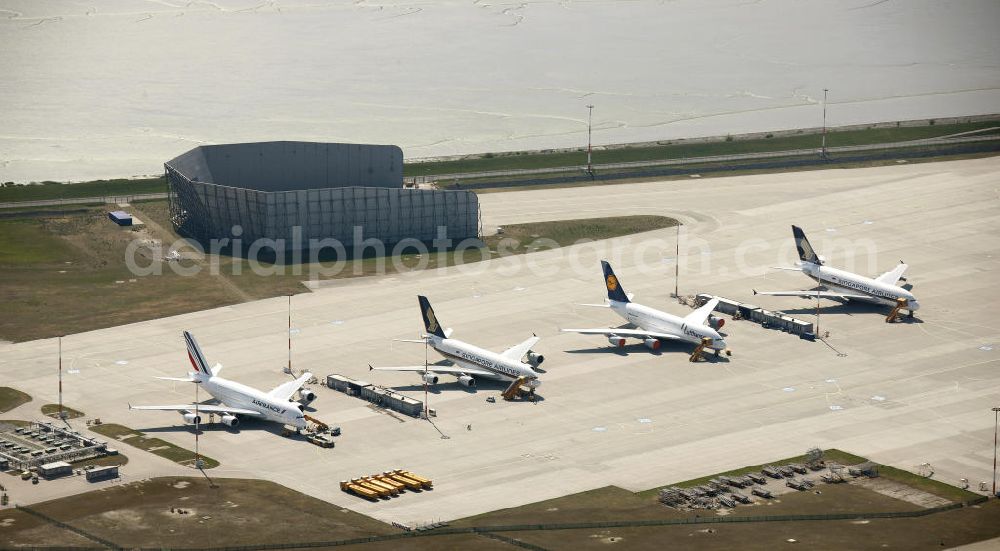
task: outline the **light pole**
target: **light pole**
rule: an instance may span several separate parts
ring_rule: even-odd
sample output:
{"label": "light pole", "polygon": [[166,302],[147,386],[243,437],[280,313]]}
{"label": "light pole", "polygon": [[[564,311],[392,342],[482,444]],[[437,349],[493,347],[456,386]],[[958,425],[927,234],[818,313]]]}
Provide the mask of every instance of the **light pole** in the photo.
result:
{"label": "light pole", "polygon": [[59,383],[58,387],[59,395],[59,411],[58,416],[61,421],[65,422],[66,418],[66,415],[64,411],[63,400],[62,375],[63,371],[62,367],[61,342],[61,335],[58,339],[58,351]]}
{"label": "light pole", "polygon": [[293,295],[290,292],[288,295],[288,327],[287,331],[288,343],[288,362],[287,369],[289,374],[294,378],[294,374],[292,370],[291,351],[291,337],[292,333],[291,316],[291,300]]}
{"label": "light pole", "polygon": [[589,112],[588,117],[588,138],[587,161],[587,171],[589,174],[593,174],[592,163],[592,111],[595,105],[589,104],[586,106]]}
{"label": "light pole", "polygon": [[1000,420],[1000,407],[993,407],[992,410],[995,414],[995,422],[994,445],[994,452],[993,475],[992,493],[993,497],[997,497],[997,491],[996,484],[997,478],[996,474],[997,468],[997,432],[998,420]]}
{"label": "light pole", "polygon": [[827,156],[826,147],[826,121],[827,99],[828,89],[824,88],[823,111],[822,143],[821,150],[821,155],[824,160]]}

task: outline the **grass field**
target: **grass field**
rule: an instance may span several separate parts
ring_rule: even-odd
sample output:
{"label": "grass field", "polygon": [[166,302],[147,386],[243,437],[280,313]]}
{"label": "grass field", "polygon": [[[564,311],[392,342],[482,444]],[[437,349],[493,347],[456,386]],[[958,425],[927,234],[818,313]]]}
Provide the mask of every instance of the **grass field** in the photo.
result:
{"label": "grass field", "polygon": [[81,461],[76,461],[72,462],[74,469],[81,469],[90,466],[98,467],[109,466],[121,466],[126,465],[129,461],[128,457],[123,454],[119,453],[116,455],[108,455]]}
{"label": "grass field", "polygon": [[[186,267],[198,264],[202,269],[194,276],[179,276],[168,263],[159,263],[161,275],[136,276],[126,267],[125,258],[130,241],[156,239],[168,246],[180,238],[171,231],[166,200],[134,203],[131,210],[148,225],[141,232],[119,227],[109,222],[102,207],[47,208],[44,217],[22,210],[17,217],[0,218],[0,299],[7,315],[0,318],[0,339],[16,342],[70,334],[271,297],[309,291],[302,283],[315,271],[318,279],[361,276],[400,270],[427,269],[494,256],[502,240],[505,254],[524,254],[538,247],[565,246],[579,239],[601,239],[671,226],[677,222],[669,218],[649,216],[553,222],[507,227],[505,235],[486,238],[485,249],[418,256],[412,252],[401,257],[396,265],[384,258],[368,258],[351,261],[335,274],[330,270],[331,262],[298,265],[298,276],[293,266],[261,264],[276,271],[275,275],[256,275],[247,260],[224,256],[208,257],[204,260],[183,261]],[[156,263],[146,254],[139,254],[139,263],[144,266]],[[218,262],[218,275],[211,275],[211,262]],[[549,238],[553,242],[533,243],[536,238]]]}
{"label": "grass field", "polygon": [[[33,509],[125,548],[171,548],[254,545],[321,542],[400,533],[395,527],[268,482],[236,479],[216,479],[216,489],[201,477],[167,478],[145,480],[38,504]],[[985,504],[912,519],[891,519],[736,523],[625,528],[500,532],[496,533],[551,550],[606,549],[613,543],[622,549],[771,549],[788,546],[791,538],[803,549],[937,549],[979,541],[1000,535],[1000,503],[995,500]],[[455,528],[532,524],[671,519],[718,514],[713,511],[679,512],[620,488],[608,487],[510,509],[505,509],[451,522]],[[856,485],[817,486],[816,491],[787,493],[765,505],[742,507],[754,515],[806,514],[840,512],[912,511],[920,508]],[[48,545],[94,545],[89,541],[18,511],[0,511],[0,546],[12,547],[44,543]],[[427,536],[336,548],[365,550],[512,549],[509,545],[479,534],[435,535],[432,531]]]}
{"label": "grass field", "polygon": [[0,387],[0,413],[4,413],[32,400],[31,396],[18,390],[8,387]]}
{"label": "grass field", "polygon": [[[137,448],[157,455],[186,466],[193,466],[195,459],[194,452],[180,447],[161,439],[147,436],[143,433],[122,425],[109,423],[91,426],[90,430]],[[211,458],[201,455],[206,470],[219,466],[219,462]]]}
{"label": "grass field", "polygon": [[30,185],[7,185],[0,188],[0,202],[96,197],[119,196],[153,193],[162,193],[167,191],[165,177],[143,179],[123,179],[101,180],[71,184],[64,184],[56,182],[48,182]]}
{"label": "grass field", "polygon": [[[58,404],[46,404],[41,407],[42,414],[55,419],[59,419],[59,412],[60,408]],[[67,419],[83,417],[85,414],[82,412],[64,405],[63,405],[62,409]]]}
{"label": "grass field", "polygon": [[[709,156],[819,148],[821,144],[821,136],[817,133],[785,135],[777,135],[771,138],[721,140],[695,143],[679,141],[668,141],[652,146],[618,146],[594,152],[592,161],[596,164],[675,159]],[[572,152],[521,152],[475,155],[461,159],[407,164],[404,168],[404,176],[440,175],[505,170],[550,168],[586,165],[586,151],[582,148]],[[831,147],[910,141],[992,128],[1000,125],[996,120],[983,122],[848,130],[829,129],[826,146]]]}
{"label": "grass field", "polygon": [[545,549],[582,551],[614,548],[634,550],[690,549],[702,551],[797,549],[850,550],[879,550],[890,549],[921,550],[944,549],[997,537],[1000,533],[1000,502],[993,501],[981,506],[960,509],[918,518],[792,522],[738,523],[719,525],[700,525],[544,531],[499,533]]}
{"label": "grass field", "polygon": [[[160,478],[118,486],[36,505],[34,509],[126,548],[151,547],[173,548],[263,544],[307,541],[326,541],[400,532],[389,525],[269,482],[237,479],[216,479],[217,488],[212,488],[203,477]],[[9,531],[0,523],[0,547],[38,540],[38,527]],[[61,531],[52,526],[46,526],[55,537]]]}

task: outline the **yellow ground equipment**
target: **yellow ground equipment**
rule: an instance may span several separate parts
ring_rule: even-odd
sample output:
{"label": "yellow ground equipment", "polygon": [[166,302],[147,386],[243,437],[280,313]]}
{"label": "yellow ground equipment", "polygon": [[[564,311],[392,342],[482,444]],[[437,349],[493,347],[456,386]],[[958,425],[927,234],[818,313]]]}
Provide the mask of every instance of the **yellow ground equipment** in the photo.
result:
{"label": "yellow ground equipment", "polygon": [[689,359],[690,362],[697,362],[701,360],[703,353],[705,349],[711,346],[713,339],[710,337],[703,337],[700,342],[694,350],[691,355]]}
{"label": "yellow ground equipment", "polygon": [[[897,321],[900,311],[908,308],[908,300],[904,298],[896,298],[896,304],[890,312],[886,319],[886,323],[891,323]],[[913,315],[913,311],[910,309],[909,317]]]}
{"label": "yellow ground equipment", "polygon": [[354,484],[348,481],[341,481],[340,484],[341,489],[346,492],[351,492],[361,497],[375,501],[379,500],[379,495],[375,492],[369,489],[356,484]]}
{"label": "yellow ground equipment", "polygon": [[384,482],[373,477],[363,477],[361,480],[366,483],[383,489],[389,492],[389,495],[393,496],[397,496],[399,493],[399,489],[395,486]]}
{"label": "yellow ground equipment", "polygon": [[402,484],[411,490],[419,490],[423,487],[420,482],[405,476],[392,472],[386,471],[384,475]]}
{"label": "yellow ground equipment", "polygon": [[310,423],[315,424],[319,431],[325,431],[329,429],[329,426],[325,423],[315,418],[308,415],[304,415],[305,420]]}
{"label": "yellow ground equipment", "polygon": [[401,475],[416,481],[419,482],[424,489],[431,489],[433,485],[431,480],[420,476],[413,473],[409,471],[403,470],[398,470],[393,472]]}
{"label": "yellow ground equipment", "polygon": [[513,400],[518,397],[525,395],[533,396],[533,389],[524,390],[523,385],[529,381],[528,377],[521,376],[514,381],[503,391],[502,396],[504,400],[509,401]]}
{"label": "yellow ground equipment", "polygon": [[381,482],[389,485],[395,488],[398,492],[402,492],[406,490],[406,486],[399,482],[384,474],[377,474],[370,477]]}
{"label": "yellow ground equipment", "polygon": [[353,484],[369,489],[380,497],[390,497],[391,493],[388,489],[368,482],[361,478],[357,478],[350,481]]}

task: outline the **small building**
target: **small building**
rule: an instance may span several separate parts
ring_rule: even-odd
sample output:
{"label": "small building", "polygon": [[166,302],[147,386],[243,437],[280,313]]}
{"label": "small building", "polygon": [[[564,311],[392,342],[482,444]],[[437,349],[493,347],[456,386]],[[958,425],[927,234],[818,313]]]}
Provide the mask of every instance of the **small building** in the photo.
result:
{"label": "small building", "polygon": [[111,211],[108,215],[111,220],[120,226],[126,227],[133,225],[133,220],[131,214],[124,211]]}
{"label": "small building", "polygon": [[64,461],[59,461],[41,465],[38,468],[38,474],[45,478],[50,479],[72,474],[72,465]]}
{"label": "small building", "polygon": [[345,393],[349,386],[350,379],[338,374],[331,374],[327,376],[327,386],[332,389]]}
{"label": "small building", "polygon": [[119,466],[105,466],[92,469],[86,472],[86,478],[88,482],[92,482],[102,480],[114,478],[118,478],[119,474],[118,470]]}

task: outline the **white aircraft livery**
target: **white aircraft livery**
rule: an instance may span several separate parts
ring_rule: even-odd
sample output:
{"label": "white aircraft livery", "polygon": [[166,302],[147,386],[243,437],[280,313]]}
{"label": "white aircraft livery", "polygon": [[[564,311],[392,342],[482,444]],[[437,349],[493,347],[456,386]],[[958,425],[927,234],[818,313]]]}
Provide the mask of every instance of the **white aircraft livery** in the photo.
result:
{"label": "white aircraft livery", "polygon": [[566,332],[604,335],[612,345],[619,348],[624,347],[627,337],[642,339],[646,347],[652,350],[658,350],[663,340],[674,340],[702,344],[702,339],[711,338],[710,348],[718,352],[726,348],[726,343],[717,330],[723,326],[724,320],[710,315],[718,303],[716,297],[686,316],[681,317],[632,302],[630,296],[626,294],[608,262],[601,260],[608,297],[608,304],[587,304],[583,306],[608,307],[636,328],[562,329]]}
{"label": "white aircraft livery", "polygon": [[[304,406],[315,399],[315,394],[301,386],[313,376],[308,372],[296,379],[280,385],[267,393],[218,376],[222,368],[221,363],[210,368],[198,344],[189,332],[184,330],[183,334],[187,347],[189,359],[195,371],[189,373],[187,378],[156,377],[160,379],[200,384],[219,404],[190,404],[151,406],[128,406],[132,410],[163,410],[180,412],[186,423],[201,424],[200,414],[205,413],[219,414],[224,425],[231,427],[238,427],[240,415],[293,426],[299,429],[306,428],[306,420],[303,412]],[[300,402],[292,401],[292,396],[301,389]]]}
{"label": "white aircraft livery", "polygon": [[906,289],[897,285],[900,280],[905,281],[904,274],[909,266],[902,262],[893,269],[875,278],[871,278],[842,270],[825,266],[825,259],[814,251],[801,228],[793,225],[792,229],[801,265],[795,268],[779,268],[787,270],[800,271],[819,283],[820,288],[815,290],[789,291],[752,291],[756,295],[813,297],[847,301],[856,300],[897,307],[901,300],[911,315],[921,307],[914,295]]}
{"label": "white aircraft livery", "polygon": [[467,387],[475,387],[477,377],[507,382],[511,382],[523,377],[527,386],[532,389],[540,387],[539,374],[532,368],[539,366],[545,358],[530,349],[541,339],[534,336],[517,345],[498,353],[483,349],[450,337],[452,329],[442,329],[427,298],[423,296],[417,296],[426,332],[422,340],[411,340],[406,342],[416,342],[428,344],[443,357],[451,362],[453,366],[430,365],[426,366],[378,367],[369,366],[371,370],[404,371],[420,372],[424,382],[434,385],[438,382],[440,374],[456,376],[459,383]]}

